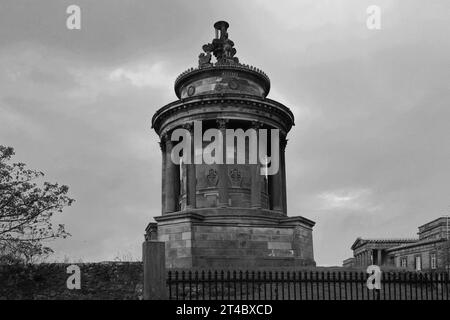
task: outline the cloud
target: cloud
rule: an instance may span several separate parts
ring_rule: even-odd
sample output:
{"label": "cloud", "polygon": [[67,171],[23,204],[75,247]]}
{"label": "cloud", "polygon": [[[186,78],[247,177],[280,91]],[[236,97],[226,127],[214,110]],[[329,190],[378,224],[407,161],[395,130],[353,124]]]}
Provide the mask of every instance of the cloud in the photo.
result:
{"label": "cloud", "polygon": [[317,197],[322,204],[318,206],[318,210],[333,210],[337,209],[358,210],[362,210],[365,212],[370,211],[374,209],[370,202],[371,190],[365,189],[349,189],[345,190],[340,190],[320,193]]}
{"label": "cloud", "polygon": [[165,62],[159,62],[152,65],[140,65],[132,67],[119,67],[110,72],[108,79],[112,81],[122,81],[131,83],[132,85],[140,88],[142,87],[146,87],[167,88],[167,84],[173,82],[173,77],[167,71],[167,67]]}
{"label": "cloud", "polygon": [[65,27],[67,1],[26,2],[3,1],[0,17],[0,142],[16,147],[17,159],[45,172],[48,180],[68,184],[76,203],[58,218],[74,236],[70,239],[53,243],[58,255],[65,254],[88,261],[111,259],[120,251],[139,256],[143,230],[152,217],[160,214],[160,153],[157,136],[150,128],[151,117],[157,109],[174,100],[173,84],[178,74],[195,64],[202,45],[213,40],[213,21],[224,19],[230,22],[229,36],[235,43],[240,61],[260,67],[270,76],[272,90],[268,97],[278,100],[291,108],[296,117],[296,125],[289,134],[286,152],[288,180],[288,212],[289,216],[302,215],[317,222],[314,230],[315,258],[319,264],[337,264],[351,254],[349,247],[357,236],[413,237],[417,226],[442,214],[448,206],[450,144],[446,143],[448,135],[450,75],[445,67],[450,64],[450,41],[447,34],[446,1],[436,1],[426,6],[420,1],[378,1],[382,11],[382,30],[372,32],[365,27],[366,9],[371,1],[285,1],[276,4],[269,1],[229,1],[225,3],[197,1],[80,1],[82,12],[82,31],[68,31]]}

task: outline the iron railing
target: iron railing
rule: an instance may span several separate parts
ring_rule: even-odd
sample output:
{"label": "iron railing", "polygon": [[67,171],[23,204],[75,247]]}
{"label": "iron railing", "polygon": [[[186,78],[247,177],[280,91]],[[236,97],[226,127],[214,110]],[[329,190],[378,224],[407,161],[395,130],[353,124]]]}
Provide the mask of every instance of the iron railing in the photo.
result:
{"label": "iron railing", "polygon": [[377,290],[369,290],[367,286],[368,273],[348,271],[341,272],[317,271],[234,271],[230,270],[212,271],[177,271],[168,271],[167,286],[169,299],[178,300],[449,300],[449,273],[382,272],[381,288]]}

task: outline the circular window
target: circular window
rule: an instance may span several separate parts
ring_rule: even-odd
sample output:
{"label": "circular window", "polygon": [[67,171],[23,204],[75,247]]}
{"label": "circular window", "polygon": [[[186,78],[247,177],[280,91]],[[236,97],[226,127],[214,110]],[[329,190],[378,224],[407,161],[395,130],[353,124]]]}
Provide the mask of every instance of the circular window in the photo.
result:
{"label": "circular window", "polygon": [[190,96],[194,95],[195,91],[195,87],[193,86],[189,86],[187,90],[188,97],[189,96]]}

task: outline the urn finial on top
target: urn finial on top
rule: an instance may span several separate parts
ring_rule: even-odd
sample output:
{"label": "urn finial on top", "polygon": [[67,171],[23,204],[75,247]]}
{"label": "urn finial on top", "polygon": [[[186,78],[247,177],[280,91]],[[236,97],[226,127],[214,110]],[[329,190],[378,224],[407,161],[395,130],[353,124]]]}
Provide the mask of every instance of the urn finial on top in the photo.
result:
{"label": "urn finial on top", "polygon": [[211,59],[211,53],[215,56],[219,65],[228,64],[228,65],[239,64],[239,59],[236,57],[234,57],[237,51],[234,47],[234,42],[228,38],[228,34],[227,30],[229,26],[228,22],[224,21],[219,21],[214,24],[215,32],[215,37],[211,43],[205,44],[202,48],[204,52],[199,55],[199,68],[212,66]]}

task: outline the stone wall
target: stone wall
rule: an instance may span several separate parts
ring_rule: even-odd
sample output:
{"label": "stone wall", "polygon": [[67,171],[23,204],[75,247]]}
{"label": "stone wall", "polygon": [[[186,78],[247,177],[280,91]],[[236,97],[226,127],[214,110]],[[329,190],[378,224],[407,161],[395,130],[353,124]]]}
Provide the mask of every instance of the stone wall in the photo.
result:
{"label": "stone wall", "polygon": [[[71,264],[44,264],[24,266],[0,266],[0,300],[24,299],[59,300],[63,299],[78,300],[84,299],[89,300],[101,299],[105,300],[142,299],[143,267],[141,262],[110,262],[106,263],[94,263],[76,264],[81,269],[81,288],[69,290],[65,282],[71,274],[67,274],[67,267]],[[357,272],[366,273],[366,268],[318,267],[293,267],[289,261],[281,259],[275,259],[273,267],[263,267],[256,265],[251,268],[236,269],[225,264],[207,270],[213,270],[262,271],[301,271],[324,272]],[[400,271],[395,267],[381,266],[383,271]],[[174,271],[204,270],[196,268],[188,269],[170,269]]]}
{"label": "stone wall", "polygon": [[158,240],[165,242],[166,267],[170,268],[174,267],[183,268],[188,268],[192,266],[192,243],[191,239],[192,235],[191,230],[191,223],[182,221],[179,223],[170,225],[163,225],[158,226]]}
{"label": "stone wall", "polygon": [[[166,254],[166,268],[193,268],[247,267],[252,268],[259,265],[269,267],[277,266],[288,267],[315,265],[313,251],[312,228],[290,220],[285,223],[278,222],[289,218],[265,218],[261,215],[245,216],[235,215],[233,211],[229,209],[226,215],[210,215],[205,217],[198,215],[179,214],[168,220],[158,221],[158,240],[165,242]],[[226,217],[227,223],[222,222]]]}
{"label": "stone wall", "polygon": [[447,219],[446,217],[442,217],[438,219],[437,219],[419,227],[419,239],[423,240],[424,239],[433,239],[444,238],[444,240],[447,236]]}
{"label": "stone wall", "polygon": [[197,225],[193,227],[195,236],[193,252],[194,258],[199,261],[194,261],[194,265],[202,265],[208,267],[218,267],[225,264],[245,266],[252,267],[260,263],[263,258],[266,265],[289,265],[289,261],[297,259],[306,259],[313,260],[312,249],[309,249],[309,243],[305,245],[303,237],[308,238],[307,233],[302,234],[301,230],[296,230],[292,228],[233,226],[219,226]]}
{"label": "stone wall", "polygon": [[107,263],[89,263],[75,264],[80,267],[81,275],[81,288],[69,290],[67,287],[66,282],[71,273],[67,273],[67,267],[72,264],[42,264],[23,266],[24,265],[4,266],[0,266],[0,300],[7,299],[106,299],[138,299],[142,298],[143,267],[141,262],[109,262]]}
{"label": "stone wall", "polygon": [[421,270],[431,270],[431,254],[436,254],[436,265],[437,269],[441,269],[445,267],[449,259],[447,251],[447,246],[442,242],[435,242],[421,245],[413,246],[402,249],[396,250],[389,255],[394,258],[394,262],[396,267],[400,267],[401,265],[400,260],[405,257],[407,261],[407,265],[406,269],[411,270],[415,270],[415,258],[420,255],[421,263]]}

